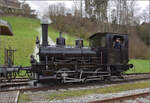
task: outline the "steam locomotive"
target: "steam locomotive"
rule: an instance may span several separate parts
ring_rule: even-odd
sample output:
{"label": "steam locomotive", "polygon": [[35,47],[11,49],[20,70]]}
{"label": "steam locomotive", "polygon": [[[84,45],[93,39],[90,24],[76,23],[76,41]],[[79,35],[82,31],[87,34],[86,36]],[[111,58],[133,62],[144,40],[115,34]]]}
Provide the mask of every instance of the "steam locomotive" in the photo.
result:
{"label": "steam locomotive", "polygon": [[[45,79],[55,79],[62,82],[82,82],[92,80],[102,80],[111,78],[113,76],[121,76],[123,72],[127,71],[128,69],[133,67],[133,65],[132,64],[128,64],[129,60],[128,51],[128,35],[126,34],[120,34],[107,32],[105,33],[99,33],[101,32],[96,33],[89,37],[89,47],[84,47],[84,40],[80,39],[75,40],[75,45],[74,47],[65,45],[65,38],[63,38],[61,33],[60,31],[60,36],[58,37],[56,41],[56,45],[49,45],[48,42],[48,22],[47,24],[46,22],[41,24],[42,28],[42,43],[41,45],[39,39],[36,40],[36,43],[39,48],[39,52],[36,54],[39,56],[39,60],[36,60],[34,56],[31,56],[31,70],[33,74],[33,78],[38,81]],[[118,39],[120,39],[121,48],[114,48],[114,44],[116,39],[120,38]]]}

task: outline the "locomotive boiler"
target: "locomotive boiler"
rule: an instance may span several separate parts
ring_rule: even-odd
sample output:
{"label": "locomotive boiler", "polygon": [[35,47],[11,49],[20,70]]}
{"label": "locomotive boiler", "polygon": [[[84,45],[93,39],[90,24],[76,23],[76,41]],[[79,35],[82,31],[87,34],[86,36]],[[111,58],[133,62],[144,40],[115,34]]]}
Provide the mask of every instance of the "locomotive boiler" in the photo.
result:
{"label": "locomotive boiler", "polygon": [[[84,47],[84,42],[82,39],[78,39],[75,41],[75,45],[74,47],[65,45],[66,43],[60,31],[60,36],[58,37],[56,41],[56,45],[49,45],[48,42],[48,23],[46,22],[42,24],[41,23],[42,29],[42,44],[37,38],[36,43],[39,48],[39,52],[36,54],[39,56],[39,60],[35,60],[34,56],[31,56],[31,70],[33,74],[33,78],[39,81],[43,79],[55,79],[62,82],[82,82],[90,80],[102,80],[111,78],[113,76],[121,76],[122,73],[126,71],[130,68],[132,68],[132,64],[128,64],[129,60],[128,51],[128,35],[126,34],[110,33],[109,32],[103,33],[98,32],[89,37],[89,47]],[[114,48],[115,42],[119,39],[120,41],[120,48]]]}

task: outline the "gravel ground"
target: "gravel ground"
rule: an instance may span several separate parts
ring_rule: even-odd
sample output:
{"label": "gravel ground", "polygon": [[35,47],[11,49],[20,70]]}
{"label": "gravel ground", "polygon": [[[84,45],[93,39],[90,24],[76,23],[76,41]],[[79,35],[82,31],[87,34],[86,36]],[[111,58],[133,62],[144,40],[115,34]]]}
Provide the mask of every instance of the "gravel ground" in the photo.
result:
{"label": "gravel ground", "polygon": [[[101,94],[94,94],[81,97],[77,97],[66,99],[60,100],[44,101],[38,101],[26,102],[29,103],[85,103],[93,101],[105,99],[117,97],[129,95],[140,93],[144,93],[145,92],[150,91],[150,88],[147,88],[143,89],[139,89],[126,91],[118,93]],[[122,102],[125,103],[150,103],[150,100],[149,95],[148,97],[140,98],[138,98],[134,100],[129,100]]]}
{"label": "gravel ground", "polygon": [[[150,96],[146,96],[146,97],[137,98],[133,100],[132,99],[124,101],[122,102],[125,103],[150,103]],[[119,102],[118,101],[118,103],[119,103]],[[120,103],[121,103],[121,102],[120,101]]]}
{"label": "gravel ground", "polygon": [[17,103],[17,101],[19,94],[18,93],[20,92],[16,91],[11,91],[13,92],[4,92],[0,93],[0,103]]}
{"label": "gravel ground", "polygon": [[[131,90],[118,93],[102,94],[95,94],[79,97],[74,97],[67,99],[59,100],[55,100],[49,101],[47,98],[48,95],[55,92],[61,93],[62,91],[73,90],[81,90],[86,89],[99,88],[109,86],[116,85],[118,84],[113,84],[111,85],[95,86],[82,87],[74,88],[63,89],[57,90],[50,90],[46,91],[32,92],[34,93],[30,92],[25,92],[25,94],[29,94],[33,101],[31,102],[27,102],[30,103],[83,103],[92,101],[104,99],[116,97],[128,95],[139,93],[141,93],[145,92],[150,91],[150,88],[143,89]],[[133,99],[132,102],[128,101],[130,102],[126,101],[125,103],[134,103]],[[150,100],[144,99],[141,100],[145,101],[149,101]],[[139,102],[134,102],[137,103]],[[148,102],[143,102],[146,103]]]}
{"label": "gravel ground", "polygon": [[[71,90],[71,91],[74,90],[82,90],[91,89],[100,88],[114,86],[122,84],[136,83],[144,82],[147,80],[143,80],[141,81],[134,81],[133,83],[133,81],[126,83],[112,84],[99,84],[101,85],[94,84],[90,86],[86,86],[82,87],[83,86],[79,87],[72,87],[65,89],[60,89],[54,90],[56,89],[52,90],[49,90],[45,92],[45,91],[32,92],[34,93],[31,92],[23,92],[26,94],[36,94],[40,93],[45,94],[46,93],[47,94],[48,93],[59,92],[57,93],[66,91]],[[45,86],[49,86],[50,85],[44,84],[38,84],[39,87]],[[147,81],[149,81],[148,79]]]}

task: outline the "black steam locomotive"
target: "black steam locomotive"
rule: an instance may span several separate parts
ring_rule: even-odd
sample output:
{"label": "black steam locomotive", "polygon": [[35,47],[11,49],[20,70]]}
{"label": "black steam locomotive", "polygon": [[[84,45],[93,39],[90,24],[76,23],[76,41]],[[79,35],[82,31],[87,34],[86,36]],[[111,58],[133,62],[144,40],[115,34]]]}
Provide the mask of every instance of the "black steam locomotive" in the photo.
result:
{"label": "black steam locomotive", "polygon": [[[113,76],[121,76],[122,73],[130,68],[132,68],[132,64],[128,64],[129,60],[128,55],[128,35],[124,34],[110,33],[96,33],[90,37],[89,38],[89,47],[84,47],[83,40],[78,38],[75,42],[75,47],[70,47],[65,45],[65,41],[60,32],[60,36],[56,41],[56,46],[48,45],[48,24],[44,23],[46,24],[42,24],[42,45],[37,38],[36,42],[39,48],[39,61],[34,58],[34,56],[31,56],[31,63],[32,65],[31,70],[33,74],[34,79],[39,80],[37,81],[44,79],[54,79],[59,80],[63,82],[83,82],[87,80],[93,80],[108,79]],[[119,39],[118,45],[119,43],[119,47],[115,47],[117,39],[118,41]]]}

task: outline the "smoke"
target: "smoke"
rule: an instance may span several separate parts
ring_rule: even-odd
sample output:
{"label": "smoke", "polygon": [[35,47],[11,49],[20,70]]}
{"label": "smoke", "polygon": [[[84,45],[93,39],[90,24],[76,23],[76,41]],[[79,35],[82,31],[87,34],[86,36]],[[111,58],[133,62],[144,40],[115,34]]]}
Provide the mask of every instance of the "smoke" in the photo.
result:
{"label": "smoke", "polygon": [[52,22],[52,20],[48,17],[44,17],[44,15],[41,19],[40,17],[41,24],[51,24]]}

